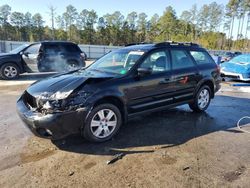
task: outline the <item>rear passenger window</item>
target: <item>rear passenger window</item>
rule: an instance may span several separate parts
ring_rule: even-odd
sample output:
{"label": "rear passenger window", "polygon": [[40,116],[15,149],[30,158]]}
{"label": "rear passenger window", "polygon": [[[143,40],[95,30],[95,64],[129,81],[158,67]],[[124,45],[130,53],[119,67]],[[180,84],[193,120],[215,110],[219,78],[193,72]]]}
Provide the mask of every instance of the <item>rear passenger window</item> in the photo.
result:
{"label": "rear passenger window", "polygon": [[197,51],[190,51],[190,53],[193,57],[195,60],[197,64],[203,64],[212,63],[213,61],[209,55],[205,52]]}
{"label": "rear passenger window", "polygon": [[68,44],[67,45],[63,45],[62,48],[67,52],[74,53],[75,52],[79,52],[80,51],[78,47],[76,45],[72,45]]}
{"label": "rear passenger window", "polygon": [[182,50],[171,50],[172,64],[173,70],[185,68],[189,68],[194,66],[194,62],[192,60],[188,55],[186,51]]}
{"label": "rear passenger window", "polygon": [[53,54],[51,55],[55,54],[58,54],[60,51],[60,47],[56,44],[46,44],[45,49],[45,53],[48,54]]}

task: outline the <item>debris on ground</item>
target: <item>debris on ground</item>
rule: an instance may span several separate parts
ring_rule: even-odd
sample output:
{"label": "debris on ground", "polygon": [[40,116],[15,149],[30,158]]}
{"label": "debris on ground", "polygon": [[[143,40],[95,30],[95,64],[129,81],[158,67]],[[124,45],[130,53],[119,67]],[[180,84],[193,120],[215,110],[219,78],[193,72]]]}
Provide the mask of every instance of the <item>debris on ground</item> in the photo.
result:
{"label": "debris on ground", "polygon": [[245,172],[246,168],[245,166],[242,166],[238,167],[235,171],[229,172],[224,175],[224,179],[229,182],[232,182],[238,179],[240,176],[241,175]]}
{"label": "debris on ground", "polygon": [[190,168],[191,167],[187,166],[183,168],[183,171],[189,170]]}
{"label": "debris on ground", "polygon": [[107,161],[107,165],[111,164],[123,158],[124,155],[125,157],[125,154],[124,153],[120,153],[115,155],[114,156],[111,160]]}

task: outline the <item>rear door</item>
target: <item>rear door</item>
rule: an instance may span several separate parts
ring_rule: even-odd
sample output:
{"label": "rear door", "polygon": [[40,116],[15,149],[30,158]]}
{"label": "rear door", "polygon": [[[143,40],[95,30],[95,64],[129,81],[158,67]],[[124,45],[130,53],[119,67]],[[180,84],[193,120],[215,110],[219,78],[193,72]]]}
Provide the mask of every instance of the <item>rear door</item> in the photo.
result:
{"label": "rear door", "polygon": [[173,91],[172,86],[170,81],[171,79],[171,65],[169,55],[166,50],[158,50],[149,54],[142,62],[138,67],[145,68],[152,68],[152,74],[141,77],[134,76],[132,84],[131,82],[126,90],[128,101],[129,109],[129,113],[134,113],[159,107],[170,104],[172,103],[172,99],[170,96]]}
{"label": "rear door", "polygon": [[200,76],[199,77],[199,72],[195,63],[188,52],[184,49],[171,49],[170,51],[172,63],[172,71],[173,75],[172,76],[172,81],[174,84],[175,95],[174,96],[174,102],[180,102],[192,99],[197,84]]}
{"label": "rear door", "polygon": [[64,70],[65,64],[65,60],[61,50],[60,43],[45,43],[44,46],[43,50],[44,52],[43,58],[42,58],[40,63],[41,65],[41,69],[43,69],[45,71],[60,71]]}

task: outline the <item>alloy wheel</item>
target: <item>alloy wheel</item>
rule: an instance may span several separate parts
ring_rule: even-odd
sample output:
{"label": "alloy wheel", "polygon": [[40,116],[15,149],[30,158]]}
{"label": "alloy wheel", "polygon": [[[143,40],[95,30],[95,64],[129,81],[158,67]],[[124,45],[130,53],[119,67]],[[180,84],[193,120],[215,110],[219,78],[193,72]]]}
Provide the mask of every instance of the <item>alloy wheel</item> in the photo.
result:
{"label": "alloy wheel", "polygon": [[3,72],[5,76],[9,78],[13,78],[17,76],[18,71],[17,70],[14,66],[9,66],[11,65],[5,67]]}
{"label": "alloy wheel", "polygon": [[117,125],[117,117],[115,113],[110,109],[101,109],[94,115],[91,121],[90,128],[93,135],[98,138],[105,138],[111,135],[115,129]]}
{"label": "alloy wheel", "polygon": [[200,92],[198,99],[198,105],[200,109],[204,109],[207,105],[208,104],[210,99],[210,95],[209,91],[205,88]]}

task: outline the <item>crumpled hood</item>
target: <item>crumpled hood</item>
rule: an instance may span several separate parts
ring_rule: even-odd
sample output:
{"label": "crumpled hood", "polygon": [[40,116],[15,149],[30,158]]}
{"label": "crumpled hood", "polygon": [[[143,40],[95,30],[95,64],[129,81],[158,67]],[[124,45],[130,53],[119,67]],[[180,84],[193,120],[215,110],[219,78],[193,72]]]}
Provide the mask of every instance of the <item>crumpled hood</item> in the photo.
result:
{"label": "crumpled hood", "polygon": [[226,62],[222,64],[221,65],[221,70],[226,72],[239,73],[246,73],[250,71],[250,63],[239,63],[241,62],[237,63],[232,62],[228,61],[230,62]]}
{"label": "crumpled hood", "polygon": [[112,78],[112,75],[105,73],[91,72],[93,71],[89,72],[83,70],[79,70],[79,71],[59,75],[39,81],[31,85],[27,90],[28,93],[37,98],[47,98],[56,99],[58,100],[67,98],[74,90],[83,84],[89,79],[102,78]]}

